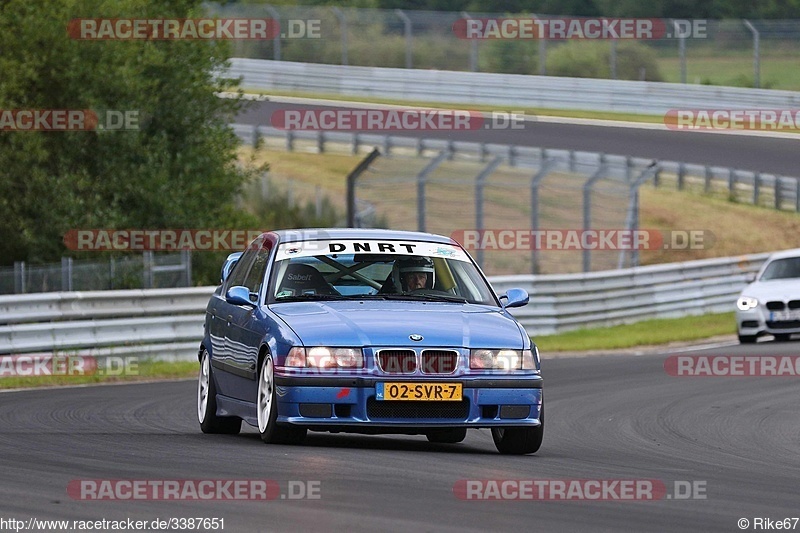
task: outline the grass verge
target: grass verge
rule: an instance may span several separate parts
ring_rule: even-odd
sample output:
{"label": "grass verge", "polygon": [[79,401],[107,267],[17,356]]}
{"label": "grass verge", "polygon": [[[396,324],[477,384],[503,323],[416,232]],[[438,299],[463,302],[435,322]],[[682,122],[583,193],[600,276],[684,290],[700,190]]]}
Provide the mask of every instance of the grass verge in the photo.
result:
{"label": "grass verge", "polygon": [[670,319],[651,319],[628,325],[622,325],[603,328],[582,329],[559,334],[532,337],[545,357],[548,352],[616,349],[665,344],[672,342],[693,341],[720,335],[736,333],[734,312]]}
{"label": "grass verge", "polygon": [[128,382],[196,377],[199,366],[196,361],[186,361],[174,362],[146,360],[138,363],[136,367],[131,367],[120,375],[71,375],[13,376],[0,377],[0,389],[50,387],[56,386],[124,382]]}
{"label": "grass verge", "polygon": [[664,119],[663,115],[652,115],[616,112],[605,112],[586,110],[575,110],[526,107],[510,105],[499,106],[416,101],[388,98],[361,96],[331,95],[333,94],[296,91],[280,91],[247,89],[244,93],[268,96],[316,99],[347,102],[405,106],[415,108],[424,108],[465,110],[484,112],[498,111],[509,112],[522,112],[528,115],[550,116],[568,118],[606,120],[651,123],[663,123]]}

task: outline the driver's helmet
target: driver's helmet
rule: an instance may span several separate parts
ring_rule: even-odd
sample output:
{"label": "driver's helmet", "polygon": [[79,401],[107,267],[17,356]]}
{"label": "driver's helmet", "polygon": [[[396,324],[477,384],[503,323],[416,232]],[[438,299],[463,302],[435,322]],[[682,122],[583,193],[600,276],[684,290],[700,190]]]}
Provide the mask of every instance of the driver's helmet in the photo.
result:
{"label": "driver's helmet", "polygon": [[433,261],[429,257],[415,256],[412,256],[396,260],[392,269],[392,278],[395,286],[402,292],[406,292],[409,290],[405,279],[407,274],[412,273],[426,273],[426,278],[425,289],[432,289],[435,281],[435,273]]}

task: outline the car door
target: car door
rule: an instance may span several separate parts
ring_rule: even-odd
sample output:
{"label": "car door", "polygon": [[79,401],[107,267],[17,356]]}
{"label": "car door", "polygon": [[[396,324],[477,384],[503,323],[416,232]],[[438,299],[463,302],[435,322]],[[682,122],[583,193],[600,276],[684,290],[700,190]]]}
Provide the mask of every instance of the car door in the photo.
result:
{"label": "car door", "polygon": [[213,341],[212,362],[218,392],[225,396],[232,396],[239,387],[238,379],[233,372],[235,368],[232,364],[233,358],[230,335],[232,320],[239,307],[226,301],[225,295],[230,287],[244,285],[251,266],[261,247],[261,240],[257,239],[246,250],[234,268],[224,285],[221,294],[211,307],[210,328],[209,333]]}
{"label": "car door", "polygon": [[229,372],[234,376],[231,381],[235,384],[230,395],[239,399],[255,402],[255,383],[257,376],[257,367],[258,353],[265,329],[265,315],[261,308],[264,300],[265,292],[262,288],[265,281],[265,273],[270,260],[272,250],[270,241],[266,241],[260,246],[242,284],[248,289],[253,306],[243,305],[231,306],[228,332]]}

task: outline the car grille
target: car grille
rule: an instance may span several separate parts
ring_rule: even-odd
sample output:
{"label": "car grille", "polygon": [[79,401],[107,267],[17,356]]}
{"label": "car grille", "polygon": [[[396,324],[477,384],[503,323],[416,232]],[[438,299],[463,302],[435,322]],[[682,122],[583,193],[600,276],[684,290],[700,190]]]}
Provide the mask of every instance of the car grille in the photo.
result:
{"label": "car grille", "polygon": [[367,414],[370,419],[434,419],[465,420],[469,413],[469,401],[465,399],[459,402],[423,401],[379,401],[371,396],[367,401]]}
{"label": "car grille", "polygon": [[795,329],[800,328],[800,320],[793,320],[791,321],[774,322],[768,321],[766,322],[766,326],[771,329]]}
{"label": "car grille", "polygon": [[768,301],[766,304],[767,309],[771,311],[779,311],[784,310],[785,306],[784,302],[780,301]]}
{"label": "car grille", "polygon": [[421,372],[427,374],[451,374],[455,371],[458,359],[458,352],[450,350],[426,350],[422,352],[421,361]]}
{"label": "car grille", "polygon": [[788,302],[788,307],[791,311],[792,310],[800,309],[800,300],[792,300]]}
{"label": "car grille", "polygon": [[378,352],[378,364],[383,372],[391,374],[413,374],[416,370],[417,363],[415,350],[382,350]]}

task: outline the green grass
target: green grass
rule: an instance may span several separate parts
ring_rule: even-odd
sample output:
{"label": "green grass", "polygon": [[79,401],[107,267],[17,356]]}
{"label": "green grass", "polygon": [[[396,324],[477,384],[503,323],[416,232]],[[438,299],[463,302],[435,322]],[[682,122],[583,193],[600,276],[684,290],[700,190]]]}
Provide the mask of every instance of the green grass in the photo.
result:
{"label": "green grass", "polygon": [[[715,85],[732,86],[752,85],[754,73],[752,54],[742,54],[737,56],[729,57],[691,56],[687,57],[687,82],[691,84],[702,83],[710,83]],[[797,67],[800,62],[800,56],[788,56],[762,57],[760,65],[760,79],[762,88],[786,90],[800,90],[800,71]],[[680,83],[680,62],[678,58],[660,58],[659,64],[664,81]]]}
{"label": "green grass", "polygon": [[617,349],[662,344],[673,342],[699,340],[719,335],[734,334],[736,330],[734,312],[668,319],[657,319],[647,320],[628,325],[622,325],[605,328],[582,329],[559,334],[532,337],[545,357],[549,352]]}
{"label": "green grass", "polygon": [[514,112],[523,112],[527,115],[551,116],[569,118],[577,118],[652,123],[663,123],[663,116],[616,112],[605,112],[585,110],[572,110],[525,107],[511,104],[504,106],[476,105],[472,104],[466,105],[435,102],[413,101],[400,99],[337,95],[322,93],[295,91],[273,91],[249,89],[244,93],[278,97],[280,96],[302,98],[330,100],[334,101],[366,103],[442,109],[451,109],[462,110],[466,108],[473,111],[489,112],[493,111]]}
{"label": "green grass", "polygon": [[196,377],[200,365],[193,361],[171,362],[146,360],[138,363],[138,368],[131,367],[127,375],[111,376],[89,375],[67,376],[18,376],[0,377],[0,389],[27,388],[104,383],[144,381]]}

